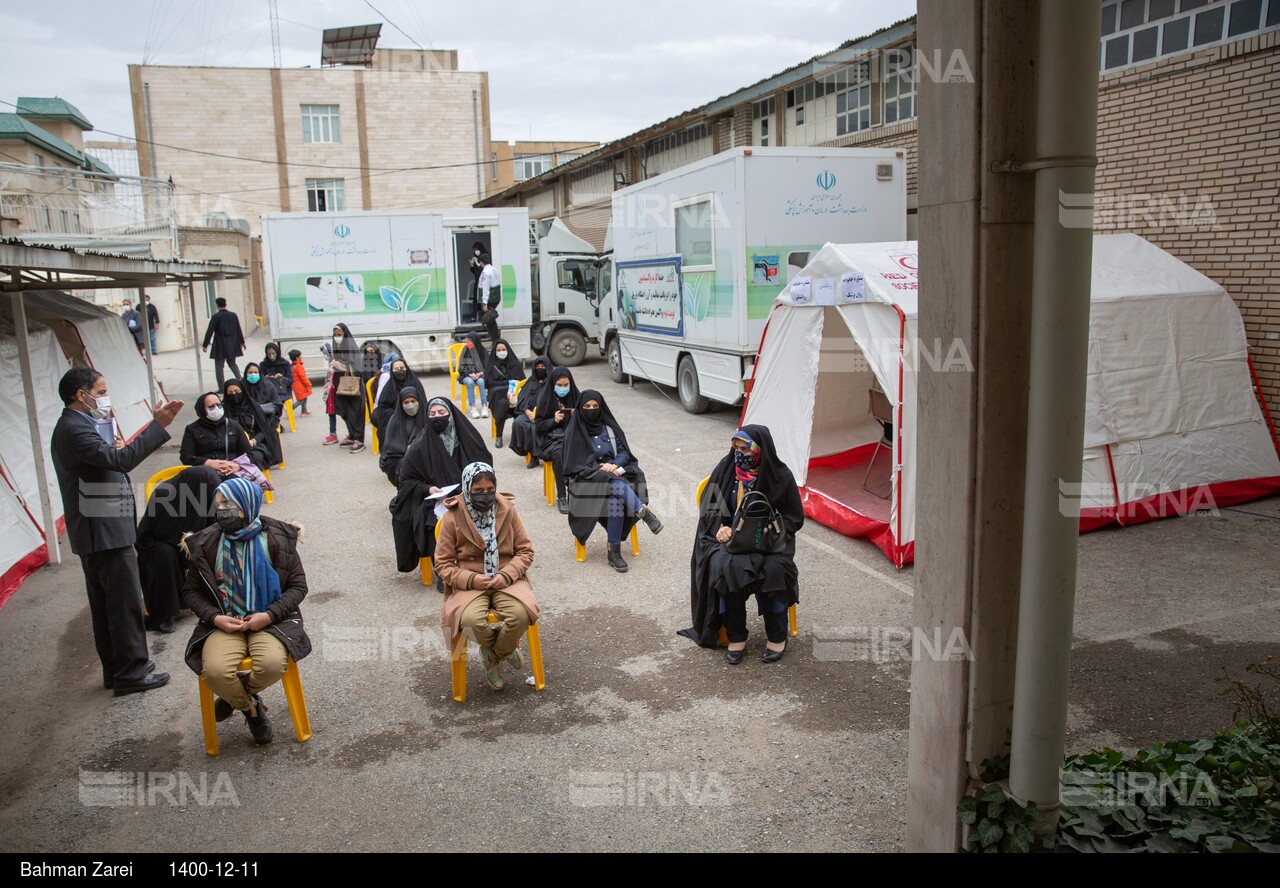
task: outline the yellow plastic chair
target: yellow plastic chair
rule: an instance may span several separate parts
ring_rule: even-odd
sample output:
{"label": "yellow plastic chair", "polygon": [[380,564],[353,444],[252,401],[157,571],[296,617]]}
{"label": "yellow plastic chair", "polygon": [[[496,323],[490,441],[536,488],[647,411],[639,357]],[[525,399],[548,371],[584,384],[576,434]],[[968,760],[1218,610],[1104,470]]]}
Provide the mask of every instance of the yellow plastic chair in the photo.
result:
{"label": "yellow plastic chair", "polygon": [[544,493],[547,505],[552,507],[556,506],[554,474],[552,463],[544,460],[543,469]]}
{"label": "yellow plastic chair", "polygon": [[287,397],[284,403],[284,407],[291,433],[296,433],[296,428],[295,413],[291,397]]}
{"label": "yellow plastic chair", "polygon": [[[269,490],[264,490],[264,502],[271,505],[274,501],[273,491]],[[267,469],[263,471],[264,476],[269,483],[271,482],[270,470]],[[280,467],[283,468],[283,462]]]}
{"label": "yellow plastic chair", "polygon": [[163,482],[171,479],[190,467],[185,465],[179,465],[164,469],[152,475],[147,481],[145,485],[145,499],[149,501],[156,486]]}
{"label": "yellow plastic chair", "polygon": [[[631,549],[633,556],[638,556],[640,552],[638,539],[637,526],[633,525],[630,532],[630,537]],[[586,561],[586,548],[583,543],[575,539],[575,556],[577,561],[581,563]]]}
{"label": "yellow plastic chair", "polygon": [[[452,697],[458,703],[466,701],[466,667],[468,642],[465,634],[459,633],[451,658]],[[535,692],[545,689],[545,678],[538,625],[535,621],[529,625],[526,635],[529,649],[530,663],[535,681]],[[487,622],[492,623],[500,622],[501,618],[491,610],[487,616]]]}
{"label": "yellow plastic chair", "polygon": [[[793,638],[798,636],[797,615],[797,605],[793,604],[788,608],[789,636]],[[701,480],[697,488],[695,499],[695,504],[701,515],[701,505],[704,491],[709,481],[709,476]],[[719,645],[727,647],[728,643],[726,630],[721,625],[719,637]]]}
{"label": "yellow plastic chair", "polygon": [[[297,663],[290,657],[281,681],[298,742],[302,743],[311,739],[312,734]],[[204,680],[198,676],[200,710],[207,755],[217,756],[219,751],[214,708],[215,696]],[[245,657],[240,664],[238,672],[250,672],[253,667],[252,657]]]}
{"label": "yellow plastic chair", "polygon": [[[372,377],[366,385],[366,392],[367,396],[366,405],[366,424],[369,424],[372,409],[377,406],[374,402],[374,387],[379,377]],[[371,426],[372,438],[372,452],[375,456],[379,454],[379,440],[376,428]]]}
{"label": "yellow plastic chair", "polygon": [[[465,347],[464,343],[454,343],[448,347],[448,363],[451,382],[451,400],[458,401],[459,397],[458,391],[460,387],[458,375],[460,356]],[[461,408],[464,413],[467,409],[467,395],[465,386],[461,386],[462,390],[461,401]]]}

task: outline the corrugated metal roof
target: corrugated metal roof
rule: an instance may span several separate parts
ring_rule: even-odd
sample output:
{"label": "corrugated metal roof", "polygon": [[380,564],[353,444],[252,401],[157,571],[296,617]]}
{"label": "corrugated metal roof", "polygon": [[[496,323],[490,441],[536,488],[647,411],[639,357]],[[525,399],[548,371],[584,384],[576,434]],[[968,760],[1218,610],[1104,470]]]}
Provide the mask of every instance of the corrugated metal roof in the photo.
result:
{"label": "corrugated metal roof", "polygon": [[86,152],[84,156],[87,165],[90,171],[117,178],[117,175],[111,167],[94,156]]}
{"label": "corrugated metal roof", "polygon": [[66,120],[77,124],[81,129],[92,130],[93,126],[75,106],[63,99],[55,97],[19,97],[17,101],[17,113],[23,117]]}

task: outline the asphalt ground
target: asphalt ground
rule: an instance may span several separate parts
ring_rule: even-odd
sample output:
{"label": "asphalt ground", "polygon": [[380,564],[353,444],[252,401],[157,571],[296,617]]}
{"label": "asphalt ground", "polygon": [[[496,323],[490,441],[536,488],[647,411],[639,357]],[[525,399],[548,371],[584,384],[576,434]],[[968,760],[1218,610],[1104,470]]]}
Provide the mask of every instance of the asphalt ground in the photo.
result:
{"label": "asphalt ground", "polygon": [[[613,384],[604,361],[594,357],[574,372],[580,387],[602,390],[649,478],[652,506],[666,526],[657,538],[639,527],[641,552],[624,576],[608,568],[602,530],[591,537],[586,563],[577,563],[565,519],[542,498],[542,475],[506,449],[494,452],[500,490],[513,492],[537,551],[530,577],[544,612],[540,624],[547,685],[540,693],[509,672],[505,691],[489,690],[472,649],[466,703],[453,702],[436,590],[395,569],[387,503],[392,492],[371,454],[319,446],[328,420],[318,411],[284,436],[287,469],[273,471],[277,497],[266,513],[306,527],[300,549],[311,589],[302,609],[315,650],[300,667],[314,737],[297,744],[280,686],[264,692],[275,726],[275,742],[256,747],[238,716],[220,726],[221,756],[205,755],[194,678],[181,659],[195,619],[186,615],[173,635],[149,633],[152,656],[174,678],[166,688],[117,699],[101,688],[80,564],[75,558],[33,574],[0,611],[0,851],[174,852],[552,850],[587,851],[660,850],[893,851],[904,846],[910,663],[893,643],[911,622],[913,570],[897,571],[876,548],[808,521],[798,540],[800,633],[779,665],[762,664],[763,627],[753,613],[747,659],[738,667],[674,634],[689,624],[689,563],[696,520],[693,490],[726,450],[738,410],[684,414],[670,390]],[[1102,742],[1131,749],[1166,738],[1198,736],[1231,723],[1232,708],[1215,679],[1280,648],[1280,498],[1201,516],[1082,536],[1068,748],[1075,753]],[[157,372],[171,396],[195,396],[192,352],[160,355]],[[135,483],[174,463],[187,408],[168,445],[134,473]],[[448,376],[436,371],[423,378],[429,395],[449,394]]]}

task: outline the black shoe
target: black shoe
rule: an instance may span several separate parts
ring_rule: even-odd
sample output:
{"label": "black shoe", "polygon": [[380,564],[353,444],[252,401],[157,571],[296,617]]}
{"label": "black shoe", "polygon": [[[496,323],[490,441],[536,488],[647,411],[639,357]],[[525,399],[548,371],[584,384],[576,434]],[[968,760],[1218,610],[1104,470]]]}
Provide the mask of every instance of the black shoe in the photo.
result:
{"label": "black shoe", "polygon": [[502,449],[504,445],[503,439],[500,437],[495,440],[495,449]]}
{"label": "black shoe", "polygon": [[[156,668],[156,664],[154,660],[148,659],[145,665],[145,673],[149,674],[154,672]],[[112,677],[104,677],[103,684],[104,689],[110,690],[113,689],[114,682]]]}
{"label": "black shoe", "polygon": [[569,506],[567,497],[562,496],[557,498],[557,508],[561,514],[569,514]]}
{"label": "black shoe", "polygon": [[731,665],[737,665],[741,663],[744,658],[745,652],[745,648],[737,651],[731,650],[726,650],[725,655],[726,662]]}
{"label": "black shoe", "polygon": [[125,685],[115,685],[113,689],[114,696],[120,696],[147,691],[164,686],[170,681],[170,674],[155,672],[147,675],[139,681]]}
{"label": "black shoe", "polygon": [[235,711],[231,704],[221,698],[216,698],[214,705],[215,720],[218,722],[223,722],[232,716]]}
{"label": "black shoe", "polygon": [[177,629],[176,620],[173,618],[169,618],[162,621],[156,626],[156,631],[166,634],[173,634]]}
{"label": "black shoe", "polygon": [[660,533],[663,528],[663,524],[653,512],[646,506],[636,516],[645,523],[651,533],[656,534]]}
{"label": "black shoe", "polygon": [[628,569],[628,565],[622,557],[620,544],[610,544],[608,547],[608,561],[609,565],[619,572],[626,572]]}
{"label": "black shoe", "polygon": [[526,468],[529,469],[536,469],[541,467],[541,460],[534,458],[527,463]]}
{"label": "black shoe", "polygon": [[785,647],[781,650],[774,650],[766,648],[761,659],[763,663],[774,663],[781,660],[785,652]]}
{"label": "black shoe", "polygon": [[[271,742],[273,738],[273,727],[267,715],[268,708],[261,700],[259,696],[253,695],[254,705],[250,710],[245,710],[245,719],[256,743],[261,744],[266,744]],[[256,716],[250,713],[256,709]]]}

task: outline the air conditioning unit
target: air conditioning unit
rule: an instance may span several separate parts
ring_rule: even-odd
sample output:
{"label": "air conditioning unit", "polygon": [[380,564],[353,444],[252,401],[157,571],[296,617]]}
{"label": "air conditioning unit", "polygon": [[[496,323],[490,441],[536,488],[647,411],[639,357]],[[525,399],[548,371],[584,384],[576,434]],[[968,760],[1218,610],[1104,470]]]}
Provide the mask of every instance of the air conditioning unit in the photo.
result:
{"label": "air conditioning unit", "polygon": [[218,212],[216,213],[208,213],[204,214],[203,221],[204,227],[219,228],[232,228],[229,214]]}
{"label": "air conditioning unit", "polygon": [[893,177],[893,164],[889,163],[878,163],[876,166],[876,177],[878,181],[892,181]]}

